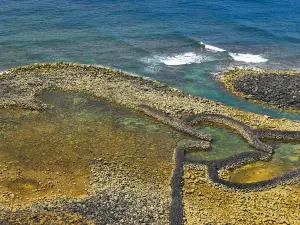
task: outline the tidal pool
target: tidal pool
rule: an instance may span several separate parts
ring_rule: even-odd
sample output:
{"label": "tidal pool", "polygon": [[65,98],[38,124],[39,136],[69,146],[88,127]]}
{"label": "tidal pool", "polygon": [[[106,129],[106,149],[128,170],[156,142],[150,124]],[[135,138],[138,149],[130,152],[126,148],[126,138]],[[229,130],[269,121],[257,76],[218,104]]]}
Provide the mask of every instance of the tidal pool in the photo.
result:
{"label": "tidal pool", "polygon": [[[261,161],[250,163],[234,169],[230,171],[229,176],[230,181],[241,183],[250,183],[264,180],[268,180],[285,174],[294,170],[300,167],[300,143],[285,143],[275,142],[276,146],[275,153],[270,161]],[[186,158],[196,160],[204,160],[209,161],[222,159],[239,153],[253,151],[257,151],[256,149],[251,147],[241,136],[225,128],[214,126],[201,126],[200,130],[211,135],[213,139],[212,146],[212,150],[210,151],[191,152],[186,155]],[[266,141],[270,143],[272,141]]]}
{"label": "tidal pool", "polygon": [[230,174],[229,180],[236,182],[243,183],[250,183],[264,180],[268,180],[285,174],[294,170],[300,167],[300,143],[278,143],[278,147],[275,149],[275,153],[270,161],[265,162],[261,162],[261,161],[248,164],[238,168],[234,169]]}
{"label": "tidal pool", "polygon": [[239,135],[227,129],[222,127],[212,126],[204,126],[199,127],[202,132],[210,134],[213,139],[212,143],[212,147],[211,151],[203,151],[191,152],[186,155],[187,159],[206,160],[208,161],[221,159],[238,154],[239,153],[252,151],[256,151],[255,149],[248,145],[248,143]]}
{"label": "tidal pool", "polygon": [[140,114],[113,105],[109,103],[80,94],[57,92],[48,92],[37,97],[43,102],[53,106],[49,110],[41,112],[18,109],[0,109],[0,205],[31,202],[40,198],[64,196],[73,197],[83,197],[89,194],[90,163],[95,158],[100,158],[106,161],[115,162],[128,169],[129,174],[135,174],[142,182],[149,183],[159,182],[168,184],[173,169],[172,158],[174,149],[178,140],[186,137],[168,127]]}

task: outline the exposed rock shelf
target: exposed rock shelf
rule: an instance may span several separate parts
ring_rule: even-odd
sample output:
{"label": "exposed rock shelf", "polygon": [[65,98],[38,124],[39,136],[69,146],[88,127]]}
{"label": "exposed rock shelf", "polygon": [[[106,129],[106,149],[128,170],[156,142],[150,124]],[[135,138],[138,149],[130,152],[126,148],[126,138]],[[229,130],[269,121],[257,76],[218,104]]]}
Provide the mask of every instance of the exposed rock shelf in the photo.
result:
{"label": "exposed rock shelf", "polygon": [[264,70],[251,70],[235,69],[224,73],[224,82],[226,87],[235,94],[244,98],[263,103],[267,103],[278,108],[283,109],[287,109],[293,111],[300,111],[300,73],[295,71],[286,71]]}

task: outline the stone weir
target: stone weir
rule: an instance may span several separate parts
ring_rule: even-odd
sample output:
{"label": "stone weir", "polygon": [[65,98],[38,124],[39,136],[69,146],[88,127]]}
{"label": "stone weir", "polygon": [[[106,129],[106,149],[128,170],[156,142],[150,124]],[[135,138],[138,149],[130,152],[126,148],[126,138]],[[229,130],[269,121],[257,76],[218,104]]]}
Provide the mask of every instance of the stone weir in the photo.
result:
{"label": "stone weir", "polygon": [[[183,220],[182,187],[183,180],[182,179],[184,173],[183,169],[184,165],[193,168],[202,167],[206,167],[208,178],[213,184],[221,188],[236,191],[258,191],[273,187],[280,184],[291,184],[299,181],[300,177],[300,168],[281,176],[268,180],[250,183],[237,183],[222,179],[219,175],[219,170],[236,168],[245,164],[257,161],[266,161],[271,159],[274,150],[272,145],[263,142],[259,139],[286,140],[293,141],[300,140],[300,131],[260,130],[253,129],[246,125],[229,117],[217,114],[197,114],[186,117],[179,120],[173,118],[167,114],[153,109],[145,105],[140,105],[140,111],[157,119],[173,127],[178,130],[203,140],[196,142],[190,142],[179,146],[175,149],[174,154],[175,167],[173,172],[172,185],[172,200],[170,216],[171,224],[181,224]],[[208,150],[211,148],[209,143],[212,139],[204,134],[199,134],[194,127],[207,122],[217,125],[228,127],[239,133],[248,143],[260,152],[247,152],[238,154],[224,159],[209,161],[189,160],[185,158],[185,153],[191,150]]]}
{"label": "stone weir", "polygon": [[[222,169],[233,168],[249,162],[261,160],[269,160],[273,152],[273,147],[261,139],[299,140],[300,134],[300,122],[283,119],[273,119],[263,115],[243,111],[232,107],[228,107],[223,104],[189,94],[167,86],[156,81],[122,72],[118,70],[97,66],[68,63],[42,63],[10,69],[0,76],[0,107],[21,107],[30,109],[45,110],[48,106],[34,98],[43,91],[56,90],[85,93],[144,113],[180,131],[200,140],[177,147],[174,152],[174,158],[175,166],[171,180],[172,190],[172,197],[170,215],[170,224],[183,224],[182,182],[183,170],[184,165],[207,167],[209,180],[218,186],[228,189],[247,191],[259,190],[283,183],[296,182],[300,174],[299,169],[283,176],[267,181],[245,184],[237,184],[220,178],[218,172]],[[256,148],[259,152],[243,153],[221,160],[211,161],[189,161],[185,159],[185,152],[191,150],[201,150],[210,148],[211,137],[198,131],[195,127],[203,122],[207,122],[228,127],[236,131],[252,146]]]}

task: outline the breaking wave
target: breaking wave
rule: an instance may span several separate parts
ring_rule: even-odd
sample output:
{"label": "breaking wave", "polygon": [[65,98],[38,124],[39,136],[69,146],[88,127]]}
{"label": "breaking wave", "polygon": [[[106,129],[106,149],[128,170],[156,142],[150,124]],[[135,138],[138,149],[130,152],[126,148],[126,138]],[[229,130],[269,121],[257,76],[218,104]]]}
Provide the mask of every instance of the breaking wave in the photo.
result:
{"label": "breaking wave", "polygon": [[259,63],[266,62],[269,60],[267,59],[266,59],[259,55],[246,54],[234,53],[229,53],[231,52],[228,53],[234,60],[239,61],[240,61],[248,63]]}
{"label": "breaking wave", "polygon": [[163,56],[158,57],[159,61],[165,64],[165,65],[172,66],[190,64],[197,63],[201,63],[209,61],[211,61],[213,60],[209,57],[201,55],[191,52],[187,53],[185,53],[172,56],[165,57]]}
{"label": "breaking wave", "polygon": [[221,52],[225,52],[226,50],[221,48],[210,45],[208,45],[202,42],[200,42],[201,45],[205,47],[205,49],[210,50],[208,51]]}
{"label": "breaking wave", "polygon": [[[234,60],[239,61],[245,62],[248,63],[262,63],[268,61],[268,59],[266,59],[259,55],[248,54],[236,53],[228,52],[229,56],[231,56]],[[218,52],[224,52],[228,50],[226,50],[215,46],[204,44],[206,43],[200,42],[201,47],[202,46],[209,51]]]}

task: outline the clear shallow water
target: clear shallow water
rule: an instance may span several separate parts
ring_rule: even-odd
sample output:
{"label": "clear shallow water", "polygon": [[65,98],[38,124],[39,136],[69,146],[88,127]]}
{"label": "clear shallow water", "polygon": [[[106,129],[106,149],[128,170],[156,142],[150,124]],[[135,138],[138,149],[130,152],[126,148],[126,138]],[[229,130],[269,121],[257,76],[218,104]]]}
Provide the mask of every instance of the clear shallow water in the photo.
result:
{"label": "clear shallow water", "polygon": [[[150,2],[132,1],[125,0],[121,1],[94,0],[90,1],[64,0],[56,0],[42,1],[34,0],[20,1],[2,0],[0,10],[0,69],[37,62],[52,61],[68,61],[97,64],[115,67],[130,72],[154,78],[195,94],[247,110],[276,117],[299,119],[299,115],[272,110],[237,98],[226,92],[219,83],[215,81],[212,74],[228,69],[233,65],[278,68],[293,68],[298,69],[300,64],[300,29],[298,25],[300,21],[300,3],[291,0],[275,1],[226,1],[216,0],[203,2],[195,1],[161,1],[155,0]],[[207,44],[205,48],[200,42]]]}
{"label": "clear shallow water", "polygon": [[209,126],[204,126],[199,129],[205,133],[206,133],[210,134],[213,139],[212,146],[212,151],[204,151],[194,152],[188,153],[186,157],[188,158],[200,160],[206,160],[208,161],[221,159],[238,154],[244,152],[255,151],[255,149],[248,145],[248,143],[241,137],[237,134],[235,134],[225,128]]}

